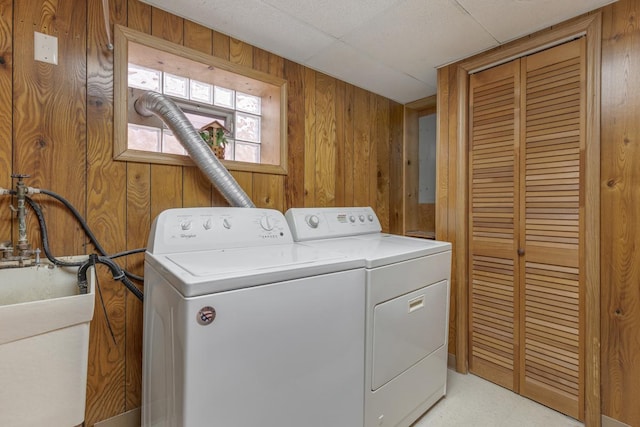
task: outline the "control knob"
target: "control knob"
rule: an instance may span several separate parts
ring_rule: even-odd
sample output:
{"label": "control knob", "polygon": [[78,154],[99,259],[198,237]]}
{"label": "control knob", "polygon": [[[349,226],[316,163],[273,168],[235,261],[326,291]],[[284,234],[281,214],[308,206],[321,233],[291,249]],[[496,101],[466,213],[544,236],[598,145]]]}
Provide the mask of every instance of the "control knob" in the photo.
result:
{"label": "control knob", "polygon": [[227,230],[231,228],[231,221],[229,221],[229,218],[226,218],[222,220],[222,226],[227,229]]}
{"label": "control knob", "polygon": [[186,231],[191,229],[191,225],[192,225],[190,220],[185,220],[180,223],[180,226],[183,231]]}
{"label": "control knob", "polygon": [[306,221],[309,226],[314,229],[318,227],[320,222],[320,220],[318,216],[316,215],[309,215],[306,217]]}
{"label": "control knob", "polygon": [[365,219],[364,215],[359,215],[359,218],[360,222],[364,222],[365,220]]}
{"label": "control knob", "polygon": [[374,220],[374,218],[372,214],[369,214],[368,217],[369,222],[373,222]]}
{"label": "control knob", "polygon": [[261,227],[266,231],[270,231],[273,230],[274,226],[272,222],[272,218],[270,216],[266,215],[262,217],[261,216],[260,223]]}

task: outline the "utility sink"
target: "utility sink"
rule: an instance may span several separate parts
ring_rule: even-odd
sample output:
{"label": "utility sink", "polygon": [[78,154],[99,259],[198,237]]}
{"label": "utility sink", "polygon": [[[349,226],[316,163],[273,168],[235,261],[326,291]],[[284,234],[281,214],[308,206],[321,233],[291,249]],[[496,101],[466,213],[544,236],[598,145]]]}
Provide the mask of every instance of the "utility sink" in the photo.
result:
{"label": "utility sink", "polygon": [[[57,267],[46,262],[36,266],[0,269],[0,409],[0,426],[22,426],[45,425],[76,426],[84,422],[88,356],[89,325],[94,313],[95,279],[93,268],[90,272],[87,294],[79,294],[77,283],[77,268]],[[62,258],[68,261],[84,261],[87,256]]]}

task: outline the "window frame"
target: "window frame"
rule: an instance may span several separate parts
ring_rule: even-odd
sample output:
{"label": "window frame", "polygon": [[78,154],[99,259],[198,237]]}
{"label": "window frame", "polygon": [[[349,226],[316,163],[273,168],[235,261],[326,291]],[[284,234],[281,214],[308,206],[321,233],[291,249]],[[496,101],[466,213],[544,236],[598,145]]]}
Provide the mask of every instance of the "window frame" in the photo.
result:
{"label": "window frame", "polygon": [[[274,162],[270,163],[253,163],[230,160],[222,160],[223,165],[230,170],[287,175],[287,80],[237,64],[143,33],[116,24],[114,34],[115,46],[114,65],[114,160],[189,166],[195,165],[188,156],[183,155],[137,150],[128,148],[127,131],[130,115],[133,110],[134,97],[129,95],[133,92],[128,87],[128,63],[132,62],[144,67],[155,68],[129,59],[129,53],[148,48],[152,55],[173,59],[165,62],[178,69],[183,62],[182,68],[190,70],[189,78],[200,81],[206,75],[210,82],[225,87],[261,97],[263,110],[261,132],[262,136],[262,147]],[[133,123],[144,124],[146,120],[155,121],[157,117],[144,118],[138,115]],[[169,68],[161,71],[174,74]]]}

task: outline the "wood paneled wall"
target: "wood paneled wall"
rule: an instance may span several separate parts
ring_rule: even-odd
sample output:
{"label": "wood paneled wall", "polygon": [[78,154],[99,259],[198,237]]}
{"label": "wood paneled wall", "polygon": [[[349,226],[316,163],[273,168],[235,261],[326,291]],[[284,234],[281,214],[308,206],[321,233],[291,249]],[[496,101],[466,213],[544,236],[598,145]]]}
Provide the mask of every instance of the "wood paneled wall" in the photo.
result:
{"label": "wood paneled wall", "polygon": [[[450,295],[450,308],[448,342],[448,354],[457,355],[460,351],[465,352],[467,339],[458,333],[457,322],[466,320],[466,311],[458,309],[461,297],[457,291],[457,261],[460,256],[467,256],[458,252],[456,241],[457,202],[456,197],[457,165],[457,76],[456,67],[451,66],[438,69],[437,117],[436,180],[435,226],[435,236],[436,240],[452,242],[452,261]],[[461,358],[456,358],[456,369],[460,372],[466,372],[467,366],[463,364]]]}
{"label": "wood paneled wall", "polygon": [[[601,414],[633,426],[640,426],[640,407],[635,401],[640,392],[640,262],[637,250],[640,246],[640,129],[638,122],[640,115],[640,33],[640,0],[620,0],[602,9],[601,95],[600,234],[600,326],[600,356]],[[449,348],[451,353],[466,352],[466,337],[458,337],[455,330],[457,316],[465,323],[467,314],[456,309],[467,295],[456,295],[456,263],[466,262],[466,253],[456,252],[456,229],[462,225],[456,213],[463,205],[464,197],[455,191],[458,180],[464,178],[464,173],[456,168],[459,146],[458,113],[458,81],[457,64],[438,70],[438,164],[436,222],[436,239],[452,241],[454,245],[454,265],[452,279],[452,297],[458,303],[451,312],[450,341],[458,344]],[[466,366],[459,366],[458,370],[466,370]]]}
{"label": "wood paneled wall", "polygon": [[603,10],[601,141],[601,365],[602,414],[633,426],[640,426],[640,407],[636,398],[640,395],[640,159],[640,66],[640,0],[620,0]]}
{"label": "wood paneled wall", "polygon": [[[196,168],[113,161],[113,53],[108,50],[101,1],[0,0],[0,187],[11,187],[11,173],[31,173],[28,185],[49,189],[69,199],[82,213],[108,252],[144,247],[152,219],[164,209],[185,206],[217,206],[226,204]],[[289,172],[287,176],[240,172],[232,173],[257,206],[285,210],[290,207],[373,205],[385,230],[399,233],[402,222],[402,143],[403,107],[392,101],[134,0],[109,0],[111,24],[119,24],[287,79],[289,85],[288,116]],[[140,406],[141,398],[142,304],[102,272],[98,277],[113,334],[112,338],[98,298],[91,327],[86,419],[87,426]],[[37,195],[37,200],[43,203],[54,255],[69,255],[94,251],[72,217],[57,203]],[[59,66],[33,61],[33,31],[58,37]],[[15,229],[9,209],[10,199],[0,198],[0,240],[8,240]],[[142,274],[142,255],[127,258],[127,268]],[[37,247],[39,235],[32,217],[28,232]]]}

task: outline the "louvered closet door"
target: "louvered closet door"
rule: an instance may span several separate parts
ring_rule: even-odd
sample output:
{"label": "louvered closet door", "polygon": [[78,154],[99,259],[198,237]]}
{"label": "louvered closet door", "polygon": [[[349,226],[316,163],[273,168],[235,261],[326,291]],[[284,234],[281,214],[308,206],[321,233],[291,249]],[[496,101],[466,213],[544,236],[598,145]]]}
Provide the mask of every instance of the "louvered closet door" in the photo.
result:
{"label": "louvered closet door", "polygon": [[584,133],[585,109],[585,40],[583,38],[522,59],[523,146],[521,164],[525,177],[521,184],[521,223],[520,245],[525,251],[521,264],[521,324],[520,393],[574,417],[581,418],[584,412],[583,379],[584,334],[583,329],[583,298],[580,293],[584,279],[580,267],[584,233],[580,215],[584,205],[583,181],[585,137]]}
{"label": "louvered closet door", "polygon": [[518,384],[514,373],[518,368],[518,353],[515,345],[518,341],[518,294],[516,285],[518,274],[517,255],[518,199],[514,192],[518,187],[518,147],[517,138],[519,134],[519,60],[471,76],[470,87],[470,152],[469,156],[470,168],[469,196],[470,200],[470,279],[470,306],[469,367],[471,372],[510,389],[517,389]]}

